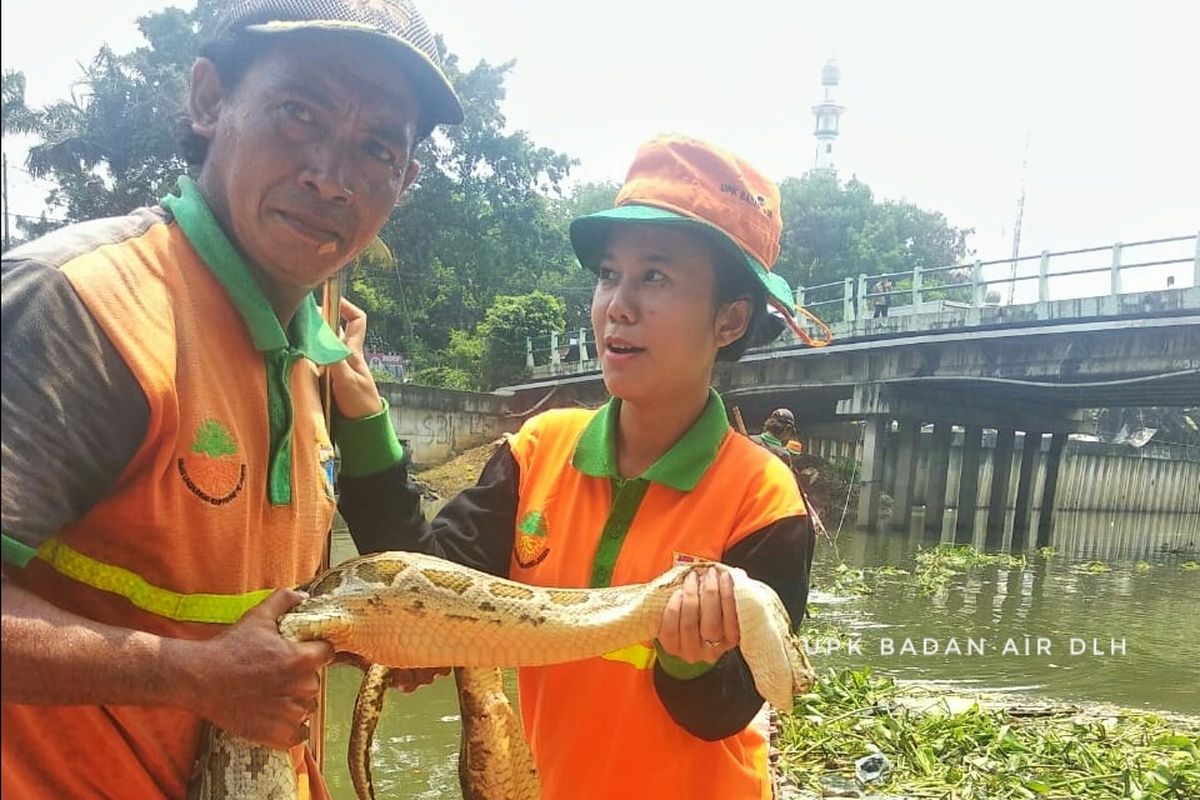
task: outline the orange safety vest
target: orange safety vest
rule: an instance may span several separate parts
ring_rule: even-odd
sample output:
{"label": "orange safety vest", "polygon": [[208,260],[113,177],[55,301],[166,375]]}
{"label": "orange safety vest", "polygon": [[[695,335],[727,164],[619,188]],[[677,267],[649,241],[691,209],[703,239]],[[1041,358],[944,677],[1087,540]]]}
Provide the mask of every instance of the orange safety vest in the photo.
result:
{"label": "orange safety vest", "polygon": [[[631,509],[623,500],[614,506],[614,480],[580,471],[578,447],[591,428],[593,444],[600,415],[611,414],[612,404],[599,412],[558,409],[533,418],[509,442],[521,473],[517,525],[510,577],[542,586],[587,587],[606,577],[611,586],[648,581],[690,556],[715,560],[744,537],[780,519],[806,513],[789,472],[774,456],[729,429],[719,398],[713,393],[704,416],[685,440],[706,424],[713,437],[712,461],[689,492],[653,481]],[[672,720],[658,698],[652,681],[655,652],[649,641],[598,658],[519,671],[521,717],[542,777],[546,800],[601,798],[770,798],[766,729],[755,724],[719,742],[701,741]],[[616,552],[602,538],[623,535]]]}
{"label": "orange safety vest", "polygon": [[[268,407],[268,370],[228,289],[209,264],[232,253],[195,188],[186,184],[182,200],[171,205],[179,219],[149,226],[142,234],[77,256],[61,269],[136,376],[150,406],[146,437],[111,492],[82,518],[42,545],[24,568],[7,570],[11,580],[65,610],[104,623],[188,640],[211,637],[278,587],[298,584],[316,573],[335,506],[324,463],[334,455],[323,422],[314,363],[293,353],[284,364],[280,380],[290,393],[280,412],[290,416],[289,442],[271,441]],[[97,706],[32,706],[2,703],[3,796],[22,800],[76,798],[183,798],[196,754],[201,719],[180,708]],[[303,746],[292,751],[303,798],[327,796]]]}

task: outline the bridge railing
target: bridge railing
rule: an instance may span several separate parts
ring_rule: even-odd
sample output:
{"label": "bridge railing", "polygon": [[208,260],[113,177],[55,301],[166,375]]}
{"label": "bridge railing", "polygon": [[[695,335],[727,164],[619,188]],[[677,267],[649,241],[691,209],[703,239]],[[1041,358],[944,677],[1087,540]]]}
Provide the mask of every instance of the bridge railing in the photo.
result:
{"label": "bridge railing", "polygon": [[[923,317],[934,327],[950,312],[961,318],[959,327],[984,324],[985,309],[1005,307],[1026,308],[1038,319],[1051,301],[1106,296],[1099,313],[1118,313],[1120,295],[1127,293],[1127,276],[1135,271],[1174,266],[1191,265],[1190,282],[1169,280],[1166,288],[1200,287],[1200,235],[1193,234],[1020,256],[887,273],[860,276],[795,288],[795,301],[828,323],[837,339],[891,332],[895,325],[880,317]],[[545,368],[551,372],[571,368],[558,365],[577,365],[575,369],[594,369],[595,343],[591,330],[583,329],[546,333],[526,339],[526,362],[529,369]],[[794,345],[798,339],[788,330],[768,348]],[[1083,276],[1107,273],[1107,281],[1087,281]],[[1036,280],[1037,294],[1017,288]],[[914,320],[906,330],[921,330],[921,321]],[[876,309],[886,305],[886,313]]]}

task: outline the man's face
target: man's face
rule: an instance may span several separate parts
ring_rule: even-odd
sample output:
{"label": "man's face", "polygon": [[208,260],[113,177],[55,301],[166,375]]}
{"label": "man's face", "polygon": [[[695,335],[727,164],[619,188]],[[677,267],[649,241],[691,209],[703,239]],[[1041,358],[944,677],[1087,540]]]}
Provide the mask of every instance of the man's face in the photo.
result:
{"label": "man's face", "polygon": [[212,63],[201,59],[193,69],[192,103],[193,129],[211,141],[200,179],[207,201],[240,252],[266,281],[287,292],[312,289],[350,261],[377,235],[400,197],[420,170],[410,155],[415,144],[419,110],[413,88],[383,53],[352,38],[317,34],[291,37],[269,46],[231,91],[221,87]]}

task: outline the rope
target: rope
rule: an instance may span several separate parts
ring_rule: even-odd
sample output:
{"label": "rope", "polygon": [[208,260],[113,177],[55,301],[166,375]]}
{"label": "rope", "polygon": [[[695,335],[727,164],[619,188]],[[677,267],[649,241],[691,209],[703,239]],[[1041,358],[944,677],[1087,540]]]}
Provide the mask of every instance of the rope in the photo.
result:
{"label": "rope", "polygon": [[[855,481],[850,481],[840,520],[836,531],[833,537],[830,541],[831,544],[835,544],[837,538],[842,531],[848,507],[849,501],[855,485]],[[859,430],[859,434],[855,444],[855,452],[857,453],[859,447],[862,443],[865,430],[865,425],[861,425]]]}

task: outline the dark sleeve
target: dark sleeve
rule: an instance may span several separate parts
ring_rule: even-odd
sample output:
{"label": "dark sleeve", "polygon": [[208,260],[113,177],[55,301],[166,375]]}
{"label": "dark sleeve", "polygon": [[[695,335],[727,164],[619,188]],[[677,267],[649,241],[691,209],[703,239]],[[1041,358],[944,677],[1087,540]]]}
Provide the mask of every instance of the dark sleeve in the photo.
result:
{"label": "dark sleeve", "polygon": [[339,491],[338,508],[347,525],[358,552],[364,554],[405,549],[404,544],[417,536],[426,523],[421,507],[421,490],[408,478],[409,461],[407,451],[400,462],[382,472],[358,477],[339,476],[338,485]]}
{"label": "dark sleeve", "polygon": [[6,559],[23,566],[6,540],[13,540],[25,548],[36,548],[69,523],[79,519],[114,487],[143,441],[148,427],[149,405],[136,378],[61,272],[40,262],[20,259],[3,261],[0,283],[2,330],[2,371],[0,428],[2,520]]}
{"label": "dark sleeve", "polygon": [[519,468],[507,442],[503,442],[487,463],[476,484],[450,500],[432,522],[424,523],[419,510],[419,493],[406,478],[406,461],[379,475],[344,479],[340,506],[361,553],[384,549],[421,552],[502,577],[508,576],[515,530],[519,485]]}
{"label": "dark sleeve", "polygon": [[[654,669],[654,680],[657,693],[666,710],[677,723],[695,736],[708,741],[720,740],[745,729],[765,701],[755,688],[750,670],[739,649],[724,654],[709,671],[694,679],[682,680],[671,677],[657,663]],[[747,536],[727,551],[724,556],[725,563],[742,568],[752,577],[771,586],[781,598],[791,618],[793,630],[802,622],[808,594],[808,585],[815,540],[807,515],[780,520]]]}

